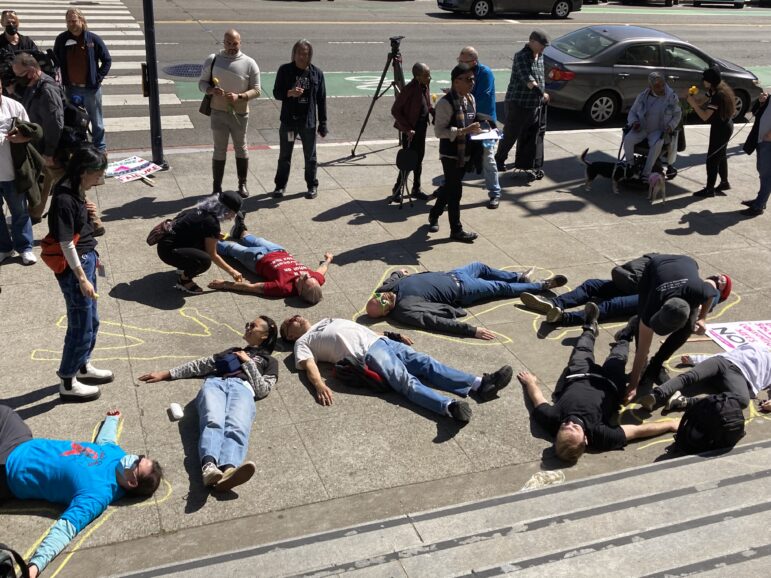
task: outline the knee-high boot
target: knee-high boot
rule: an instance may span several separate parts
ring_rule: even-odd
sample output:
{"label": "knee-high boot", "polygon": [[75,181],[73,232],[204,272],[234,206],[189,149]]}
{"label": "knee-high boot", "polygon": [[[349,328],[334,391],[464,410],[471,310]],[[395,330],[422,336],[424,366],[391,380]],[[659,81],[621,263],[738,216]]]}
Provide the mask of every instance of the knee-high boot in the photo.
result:
{"label": "knee-high boot", "polygon": [[248,172],[249,159],[236,157],[236,164],[238,180],[238,194],[243,198],[249,197],[249,192],[246,185]]}
{"label": "knee-high boot", "polygon": [[212,190],[213,193],[222,193],[222,183],[224,175],[226,160],[219,160],[213,159],[212,162],[213,187]]}

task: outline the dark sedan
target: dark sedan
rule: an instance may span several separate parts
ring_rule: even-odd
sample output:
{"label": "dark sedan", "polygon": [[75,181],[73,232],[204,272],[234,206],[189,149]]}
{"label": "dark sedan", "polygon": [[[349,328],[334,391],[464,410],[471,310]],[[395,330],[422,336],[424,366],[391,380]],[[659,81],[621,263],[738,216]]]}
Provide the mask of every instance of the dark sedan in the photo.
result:
{"label": "dark sedan", "polygon": [[714,63],[719,67],[723,78],[735,91],[737,102],[737,118],[743,116],[762,91],[757,77],[742,67],[709,55],[693,45],[677,37],[655,29],[633,26],[600,26],[579,29],[554,40],[544,53],[544,61],[547,77],[547,89],[552,107],[583,111],[588,121],[595,125],[608,123],[621,112],[629,109],[640,92],[647,87],[649,73],[656,70],[663,72],[669,84],[683,100],[689,87],[695,85],[702,91],[701,72]]}

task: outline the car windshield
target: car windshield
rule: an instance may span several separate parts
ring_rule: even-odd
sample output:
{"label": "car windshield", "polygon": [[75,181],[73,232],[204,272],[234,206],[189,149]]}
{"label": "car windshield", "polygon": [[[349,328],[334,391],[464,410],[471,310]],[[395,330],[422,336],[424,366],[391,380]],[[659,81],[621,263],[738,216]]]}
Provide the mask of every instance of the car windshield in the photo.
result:
{"label": "car windshield", "polygon": [[552,46],[558,50],[575,58],[586,59],[594,56],[617,42],[609,37],[604,36],[597,31],[591,28],[585,28],[572,32],[553,41]]}

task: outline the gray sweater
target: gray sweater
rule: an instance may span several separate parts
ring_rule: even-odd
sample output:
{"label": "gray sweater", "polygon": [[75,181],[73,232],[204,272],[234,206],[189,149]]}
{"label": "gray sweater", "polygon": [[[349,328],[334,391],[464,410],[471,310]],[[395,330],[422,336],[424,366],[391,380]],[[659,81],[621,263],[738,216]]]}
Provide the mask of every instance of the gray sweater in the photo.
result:
{"label": "gray sweater", "polygon": [[64,124],[63,102],[60,88],[50,76],[43,73],[41,77],[34,86],[28,86],[21,96],[21,103],[27,111],[30,121],[40,125],[43,130],[43,138],[34,144],[36,148],[43,156],[54,156],[59,142]]}
{"label": "gray sweater", "polygon": [[[255,349],[245,349],[251,360],[241,364],[241,369],[246,379],[242,380],[252,389],[255,399],[261,399],[268,395],[277,381],[278,373],[278,364],[274,357],[259,354]],[[170,370],[172,380],[215,375],[215,359],[213,355],[187,362]]]}
{"label": "gray sweater", "polygon": [[[213,95],[211,106],[213,110],[230,111],[241,114],[248,114],[248,101],[260,96],[261,92],[259,68],[255,60],[239,51],[237,55],[231,57],[223,50],[216,54],[210,54],[204,62],[199,82],[199,90],[204,93],[211,85],[211,81],[214,77],[218,81],[217,85],[226,92],[244,95],[243,99],[231,103],[223,96]],[[214,65],[212,70],[212,60],[214,60]]]}

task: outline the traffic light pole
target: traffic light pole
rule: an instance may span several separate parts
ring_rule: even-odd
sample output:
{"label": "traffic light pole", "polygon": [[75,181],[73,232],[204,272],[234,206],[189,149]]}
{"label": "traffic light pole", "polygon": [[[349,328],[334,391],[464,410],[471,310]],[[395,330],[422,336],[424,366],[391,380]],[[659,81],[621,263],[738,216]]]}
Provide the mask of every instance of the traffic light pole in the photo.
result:
{"label": "traffic light pole", "polygon": [[145,96],[149,98],[150,129],[151,135],[152,162],[160,166],[165,170],[168,169],[168,163],[164,160],[159,96],[158,69],[156,47],[154,13],[153,0],[143,0],[144,26],[146,58],[145,79]]}

